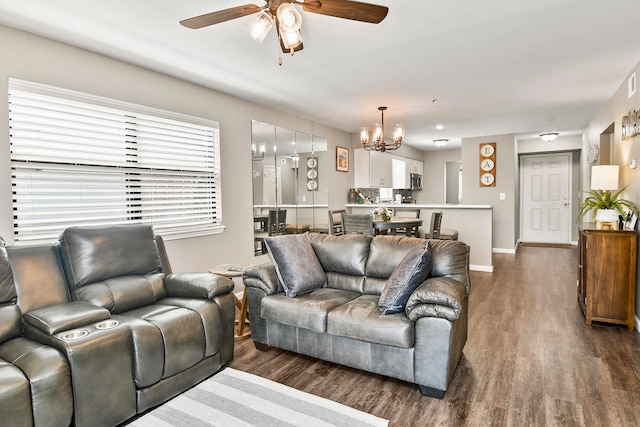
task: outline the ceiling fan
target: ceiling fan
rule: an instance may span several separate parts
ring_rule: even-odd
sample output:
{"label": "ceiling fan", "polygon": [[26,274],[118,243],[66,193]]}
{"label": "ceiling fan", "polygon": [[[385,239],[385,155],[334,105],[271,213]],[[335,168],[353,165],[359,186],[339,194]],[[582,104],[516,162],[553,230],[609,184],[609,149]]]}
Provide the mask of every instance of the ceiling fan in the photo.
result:
{"label": "ceiling fan", "polygon": [[253,38],[261,43],[275,22],[277,35],[283,52],[293,54],[303,48],[300,30],[302,19],[300,14],[293,4],[301,5],[304,11],[314,13],[346,19],[378,24],[387,16],[388,7],[349,0],[266,0],[266,4],[262,6],[248,4],[221,10],[205,14],[180,21],[183,26],[193,29],[197,29],[253,14],[257,14],[256,18],[249,24],[248,29]]}

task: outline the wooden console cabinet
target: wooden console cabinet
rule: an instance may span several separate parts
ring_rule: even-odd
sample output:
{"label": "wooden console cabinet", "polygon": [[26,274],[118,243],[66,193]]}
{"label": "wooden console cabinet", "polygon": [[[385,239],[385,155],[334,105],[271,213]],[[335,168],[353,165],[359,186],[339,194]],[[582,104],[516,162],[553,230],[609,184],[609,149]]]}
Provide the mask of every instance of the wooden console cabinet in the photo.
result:
{"label": "wooden console cabinet", "polygon": [[577,299],[585,316],[587,325],[591,325],[593,321],[621,324],[626,325],[630,330],[634,329],[635,292],[636,280],[636,246],[637,234],[635,230],[597,230],[594,223],[584,223],[579,225],[579,255]]}

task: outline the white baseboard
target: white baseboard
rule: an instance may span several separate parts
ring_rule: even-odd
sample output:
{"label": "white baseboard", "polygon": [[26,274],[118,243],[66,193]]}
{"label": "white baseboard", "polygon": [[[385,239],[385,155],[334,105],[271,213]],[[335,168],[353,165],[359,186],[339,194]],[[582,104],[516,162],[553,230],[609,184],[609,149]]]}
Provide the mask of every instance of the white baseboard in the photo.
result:
{"label": "white baseboard", "polygon": [[640,334],[640,318],[639,320],[638,316],[634,316],[634,321],[635,331]]}
{"label": "white baseboard", "polygon": [[492,252],[495,253],[514,254],[516,253],[516,249],[515,248],[511,249],[507,248],[492,248]]}
{"label": "white baseboard", "polygon": [[489,272],[493,272],[495,270],[494,269],[493,265],[488,266],[482,265],[471,265],[470,264],[469,269],[473,271]]}

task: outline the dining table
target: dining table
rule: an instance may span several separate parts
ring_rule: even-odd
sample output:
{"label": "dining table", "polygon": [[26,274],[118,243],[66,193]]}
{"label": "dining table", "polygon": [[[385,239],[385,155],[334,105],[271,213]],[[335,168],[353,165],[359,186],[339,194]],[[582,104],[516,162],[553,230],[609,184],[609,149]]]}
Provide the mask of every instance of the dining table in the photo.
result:
{"label": "dining table", "polygon": [[411,232],[414,227],[418,227],[423,224],[423,220],[417,218],[397,217],[393,217],[387,220],[379,219],[373,219],[373,227],[376,234],[381,234],[382,230],[387,230],[390,235],[396,235],[397,229],[400,228],[404,228],[406,236],[412,236]]}

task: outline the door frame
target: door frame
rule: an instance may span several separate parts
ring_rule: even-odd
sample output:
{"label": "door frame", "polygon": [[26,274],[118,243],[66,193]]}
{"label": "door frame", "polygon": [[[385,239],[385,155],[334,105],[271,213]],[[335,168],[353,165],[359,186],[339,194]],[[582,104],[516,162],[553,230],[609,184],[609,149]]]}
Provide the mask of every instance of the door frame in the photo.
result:
{"label": "door frame", "polygon": [[561,155],[569,155],[569,168],[567,176],[568,194],[568,204],[569,214],[567,217],[567,229],[568,231],[566,244],[572,244],[573,226],[573,160],[574,160],[572,151],[559,151],[557,152],[537,153],[523,154],[519,156],[519,186],[520,190],[519,205],[519,221],[520,225],[519,230],[518,242],[522,241],[524,225],[524,203],[525,199],[524,194],[524,158],[551,157]]}

